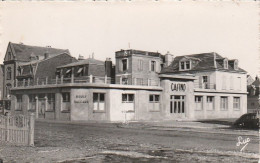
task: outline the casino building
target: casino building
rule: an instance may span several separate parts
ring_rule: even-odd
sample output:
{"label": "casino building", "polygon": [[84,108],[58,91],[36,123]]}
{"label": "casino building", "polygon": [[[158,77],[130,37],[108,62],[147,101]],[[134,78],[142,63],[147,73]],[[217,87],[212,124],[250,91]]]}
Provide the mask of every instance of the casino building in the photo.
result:
{"label": "casino building", "polygon": [[186,119],[234,118],[238,117],[247,112],[247,108],[246,71],[238,67],[238,61],[225,58],[215,53],[206,53],[182,56],[174,56],[168,53],[164,55],[157,52],[150,52],[130,49],[126,50],[120,50],[115,53],[116,62],[114,67],[109,58],[105,62],[96,60],[93,58],[62,65],[55,68],[55,78],[49,82],[45,82],[40,79],[34,79],[38,82],[16,81],[11,91],[11,114],[27,114],[31,112],[35,113],[37,118],[59,120],[82,121],[122,121],[126,120],[135,121]]}

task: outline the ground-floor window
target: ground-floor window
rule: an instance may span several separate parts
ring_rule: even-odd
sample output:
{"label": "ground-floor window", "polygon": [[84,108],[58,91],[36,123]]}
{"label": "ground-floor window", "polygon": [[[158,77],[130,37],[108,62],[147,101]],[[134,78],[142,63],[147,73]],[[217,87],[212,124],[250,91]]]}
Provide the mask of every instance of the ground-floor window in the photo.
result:
{"label": "ground-floor window", "polygon": [[93,102],[94,106],[93,110],[96,111],[105,111],[105,93],[93,93]]}
{"label": "ground-floor window", "polygon": [[223,110],[228,110],[228,97],[222,96],[220,99],[220,109]]}
{"label": "ground-floor window", "polygon": [[171,98],[170,105],[170,113],[185,113],[185,96],[173,95],[171,95],[170,100]]}
{"label": "ground-floor window", "polygon": [[128,93],[123,93],[122,96],[123,111],[129,112],[133,112],[134,110],[134,94]]}
{"label": "ground-floor window", "polygon": [[48,103],[47,111],[54,111],[55,107],[55,95],[56,94],[52,93],[47,95]]}
{"label": "ground-floor window", "polygon": [[149,97],[149,107],[150,111],[160,111],[160,95],[152,94],[150,94]]}
{"label": "ground-floor window", "polygon": [[206,107],[207,110],[214,110],[214,96],[207,96]]}
{"label": "ground-floor window", "polygon": [[16,96],[17,100],[16,110],[22,110],[22,95],[18,95]]}
{"label": "ground-floor window", "polygon": [[203,96],[195,96],[195,110],[202,110],[203,108]]}
{"label": "ground-floor window", "polygon": [[69,92],[65,92],[63,93],[62,94],[62,104],[61,111],[70,111],[70,93]]}
{"label": "ground-floor window", "polygon": [[234,97],[233,100],[233,107],[235,110],[239,110],[240,108],[240,97]]}
{"label": "ground-floor window", "polygon": [[30,94],[29,97],[29,108],[27,109],[31,110],[35,110],[36,108],[36,95],[34,94]]}

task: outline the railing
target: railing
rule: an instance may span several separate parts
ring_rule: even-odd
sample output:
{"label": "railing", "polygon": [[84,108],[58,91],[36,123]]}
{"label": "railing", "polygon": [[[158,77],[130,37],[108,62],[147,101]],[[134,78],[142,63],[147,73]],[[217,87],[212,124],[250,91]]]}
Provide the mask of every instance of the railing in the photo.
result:
{"label": "railing", "polygon": [[28,87],[32,86],[49,85],[55,85],[71,83],[90,83],[109,84],[113,84],[130,85],[149,86],[160,86],[160,80],[145,79],[139,78],[128,78],[126,81],[125,78],[119,77],[118,76],[116,80],[113,78],[111,78],[106,76],[102,77],[98,76],[94,76],[90,75],[91,76],[73,77],[74,76],[67,78],[69,77],[63,78],[65,77],[58,78],[57,76],[55,79],[49,78],[37,78],[34,80],[30,79],[26,80],[25,79],[21,81],[16,80],[14,84],[15,87]]}
{"label": "railing", "polygon": [[216,84],[212,83],[194,83],[194,88],[207,89],[216,89]]}
{"label": "railing", "polygon": [[20,115],[9,116],[9,114],[6,115],[8,116],[0,115],[0,141],[3,141],[13,143],[17,145],[28,145],[33,146],[34,144],[34,116],[32,113],[30,116]]}

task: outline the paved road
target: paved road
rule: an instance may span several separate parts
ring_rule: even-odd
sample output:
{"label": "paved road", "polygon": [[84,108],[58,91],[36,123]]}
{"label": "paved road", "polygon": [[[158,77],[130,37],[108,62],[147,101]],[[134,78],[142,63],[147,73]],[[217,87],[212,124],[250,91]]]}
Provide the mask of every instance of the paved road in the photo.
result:
{"label": "paved road", "polygon": [[109,124],[95,123],[82,125],[78,124],[72,124],[37,122],[35,134],[35,147],[19,147],[7,145],[1,145],[0,152],[0,157],[7,161],[26,162],[57,162],[57,161],[70,163],[71,162],[258,162],[259,141],[259,137],[251,135],[247,136],[242,136],[243,139],[249,138],[250,140],[242,152],[239,152],[244,145],[237,147],[239,133],[232,134],[225,134],[225,131],[211,133],[209,129],[202,132],[196,132],[196,129],[167,131],[157,130],[140,127],[136,128],[114,124]]}

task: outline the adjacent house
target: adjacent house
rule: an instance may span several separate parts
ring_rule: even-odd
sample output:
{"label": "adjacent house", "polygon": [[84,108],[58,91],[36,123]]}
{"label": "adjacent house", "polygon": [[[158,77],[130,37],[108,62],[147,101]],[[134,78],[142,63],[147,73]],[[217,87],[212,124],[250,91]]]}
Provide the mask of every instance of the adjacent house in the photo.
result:
{"label": "adjacent house", "polygon": [[247,112],[250,113],[260,112],[260,80],[258,76],[256,76],[255,80],[252,84],[247,87],[248,89],[247,104],[248,102],[247,107]]}

